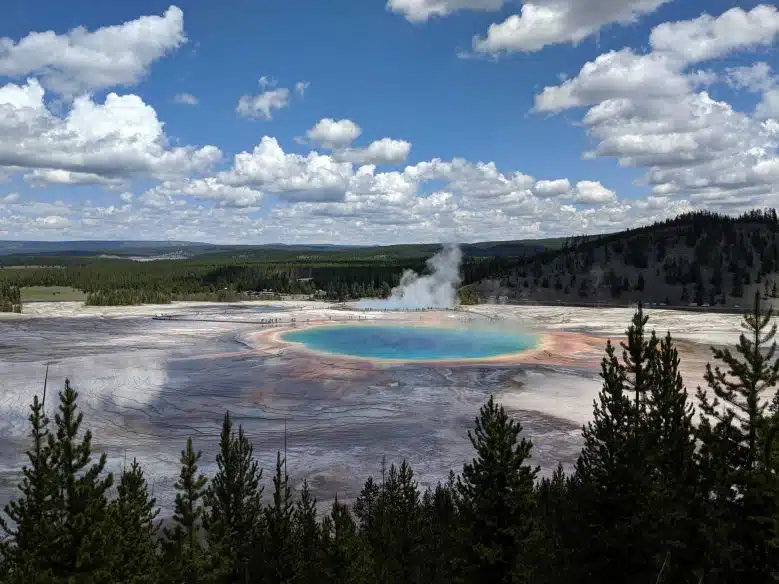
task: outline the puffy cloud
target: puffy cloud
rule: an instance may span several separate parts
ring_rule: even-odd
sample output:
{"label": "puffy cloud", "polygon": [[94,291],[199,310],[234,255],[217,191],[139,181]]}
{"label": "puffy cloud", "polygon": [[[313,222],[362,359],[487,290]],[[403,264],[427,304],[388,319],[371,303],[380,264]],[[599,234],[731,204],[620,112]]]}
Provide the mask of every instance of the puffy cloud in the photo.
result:
{"label": "puffy cloud", "polygon": [[240,97],[236,110],[240,115],[252,119],[272,120],[273,110],[277,110],[285,108],[289,105],[289,90],[286,88],[276,88],[278,89],[267,90],[255,95],[245,95]]}
{"label": "puffy cloud", "polygon": [[349,145],[361,135],[362,131],[360,127],[354,122],[348,119],[336,120],[329,118],[323,118],[305,134],[309,140],[316,142],[327,148],[331,149],[342,148]]}
{"label": "puffy cloud", "polygon": [[167,181],[145,192],[143,202],[151,201],[152,206],[157,202],[167,200],[171,197],[180,196],[187,196],[200,200],[209,200],[216,201],[218,205],[241,207],[254,207],[261,203],[263,196],[262,192],[243,186],[232,186],[223,184],[215,176],[188,181]]}
{"label": "puffy cloud", "polygon": [[262,192],[277,194],[282,198],[290,201],[325,200],[339,200],[343,198],[346,187],[354,171],[350,163],[336,161],[330,156],[312,152],[305,156],[297,154],[285,153],[275,138],[265,136],[252,152],[242,152],[235,155],[232,169],[218,174],[215,178],[222,184],[237,187],[250,187]]}
{"label": "puffy cloud", "polygon": [[335,153],[335,159],[350,162],[357,164],[384,164],[399,163],[405,161],[410,153],[411,147],[410,142],[403,140],[398,140],[387,138],[383,138],[373,142],[365,148],[348,148]]}
{"label": "puffy cloud", "polygon": [[9,204],[18,202],[21,196],[17,193],[10,193],[0,198],[0,203]]}
{"label": "puffy cloud", "polygon": [[198,105],[199,101],[197,97],[189,93],[180,93],[174,96],[174,102],[184,105]]}
{"label": "puffy cloud", "polygon": [[565,195],[571,192],[571,186],[568,179],[558,179],[556,180],[541,180],[536,183],[533,189],[537,196],[542,197],[556,197]]}
{"label": "puffy cloud", "polygon": [[221,152],[215,146],[195,147],[171,147],[155,110],[136,95],[120,95],[109,93],[102,104],[87,96],[77,97],[63,116],[48,109],[44,101],[44,89],[36,79],[30,79],[24,85],[10,84],[0,87],[0,168],[35,169],[29,177],[33,182],[64,184],[116,183],[121,179],[137,177],[165,178],[195,174],[207,170],[221,159]]}
{"label": "puffy cloud", "polygon": [[585,64],[578,75],[557,86],[547,86],[535,99],[535,111],[554,112],[575,107],[595,104],[611,100],[629,99],[640,96],[644,98],[672,98],[683,95],[689,92],[693,84],[691,79],[681,74],[672,62],[664,56],[655,54],[637,55],[630,48],[617,51],[610,51]]}
{"label": "puffy cloud", "polygon": [[349,119],[335,120],[328,118],[323,118],[305,134],[309,141],[317,143],[326,149],[334,151],[333,158],[341,162],[348,162],[361,165],[370,164],[391,164],[403,162],[407,159],[411,149],[411,143],[407,141],[388,138],[384,138],[374,141],[364,148],[350,146],[362,133],[361,127]]}
{"label": "puffy cloud", "polygon": [[727,69],[726,74],[726,82],[735,89],[745,89],[756,92],[763,91],[773,88],[776,84],[776,80],[769,65],[764,62],[757,62],[749,66],[733,67]]}
{"label": "puffy cloud", "polygon": [[582,122],[597,143],[584,157],[615,157],[624,166],[646,169],[642,182],[651,187],[654,196],[675,197],[728,210],[767,203],[778,185],[772,174],[759,171],[775,156],[779,126],[773,119],[778,109],[769,67],[761,63],[726,70],[723,80],[733,87],[764,92],[754,115],[739,111],[727,102],[715,99],[699,85],[715,81],[710,72],[688,71],[695,63],[772,42],[776,39],[775,7],[759,6],[748,12],[733,8],[716,18],[706,15],[688,21],[661,24],[651,33],[652,52],[639,54],[630,49],[605,53],[582,67],[578,75],[556,86],[546,87],[535,99],[535,111],[554,112],[589,106]]}
{"label": "puffy cloud", "polygon": [[74,95],[87,91],[135,84],[146,74],[151,64],[186,42],[183,24],[183,12],[177,6],[170,6],[162,16],[145,16],[117,25],[103,27],[90,32],[80,26],[60,36],[52,31],[31,33],[17,42],[8,38],[0,38],[0,76],[21,77],[32,75],[39,77],[47,88],[61,94]]}
{"label": "puffy cloud", "polygon": [[616,201],[616,193],[606,188],[598,181],[579,181],[576,185],[574,201],[585,204],[598,204]]}
{"label": "puffy cloud", "polygon": [[779,119],[779,86],[775,86],[765,91],[759,104],[757,105],[755,113],[757,118],[762,119]]}
{"label": "puffy cloud", "polygon": [[421,22],[437,16],[441,17],[450,15],[456,12],[467,10],[476,11],[496,11],[502,8],[507,0],[388,0],[386,5],[389,10],[404,15],[410,22]]}
{"label": "puffy cloud", "polygon": [[634,22],[641,16],[652,12],[671,0],[535,0],[523,2],[520,14],[512,15],[501,23],[492,24],[484,38],[474,38],[473,49],[481,53],[493,53],[519,51],[528,52],[537,51],[548,45],[571,42],[577,43],[599,31],[603,27],[613,23],[625,24]]}
{"label": "puffy cloud", "polygon": [[36,187],[43,187],[53,185],[92,185],[121,186],[125,181],[119,178],[110,178],[91,173],[74,172],[60,169],[41,168],[43,169],[35,169],[31,172],[24,175],[24,180]]}
{"label": "puffy cloud", "polygon": [[775,42],[779,33],[779,12],[775,6],[759,5],[748,12],[740,8],[732,8],[717,17],[704,14],[695,19],[684,21],[662,23],[653,29],[650,36],[650,45],[655,52],[667,54],[685,63],[696,63],[721,57],[735,50],[760,46],[769,46]]}

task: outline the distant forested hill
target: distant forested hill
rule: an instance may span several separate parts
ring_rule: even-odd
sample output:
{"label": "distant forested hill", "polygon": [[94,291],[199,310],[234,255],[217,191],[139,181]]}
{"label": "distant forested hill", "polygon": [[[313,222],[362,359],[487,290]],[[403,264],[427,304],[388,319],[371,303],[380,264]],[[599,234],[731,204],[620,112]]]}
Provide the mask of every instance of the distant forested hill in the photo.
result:
{"label": "distant forested hill", "polygon": [[486,279],[473,287],[480,296],[502,296],[509,300],[525,300],[573,302],[626,303],[639,301],[683,305],[740,306],[758,290],[766,296],[777,298],[779,281],[779,223],[775,209],[764,211],[752,211],[739,217],[730,217],[707,212],[691,213],[648,226],[607,235],[569,239],[558,249],[548,249],[520,260],[516,266]]}
{"label": "distant forested hill", "polygon": [[[758,290],[768,297],[779,297],[779,221],[773,209],[732,217],[703,212],[692,213],[649,226],[606,235],[557,239],[473,243],[463,244],[461,299],[468,303],[487,300],[629,304],[638,301],[661,304],[736,307]],[[271,291],[275,294],[299,294],[337,300],[387,295],[405,270],[425,271],[425,260],[441,249],[439,244],[413,244],[384,246],[293,245],[235,246],[179,242],[0,242],[0,287],[9,293],[0,295],[0,301],[13,306],[19,287],[68,287],[88,293],[88,303],[127,304],[185,299],[233,300]]]}

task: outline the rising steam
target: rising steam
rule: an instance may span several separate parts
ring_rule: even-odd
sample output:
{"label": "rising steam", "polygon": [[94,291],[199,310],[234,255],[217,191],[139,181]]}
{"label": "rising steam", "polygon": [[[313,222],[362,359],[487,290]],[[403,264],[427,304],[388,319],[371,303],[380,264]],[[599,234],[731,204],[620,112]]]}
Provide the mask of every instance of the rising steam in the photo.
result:
{"label": "rising steam", "polygon": [[412,270],[407,270],[403,273],[399,285],[393,289],[389,298],[380,300],[372,299],[365,299],[360,301],[359,306],[363,308],[388,309],[393,310],[433,308],[454,308],[457,303],[457,287],[461,281],[460,268],[462,253],[459,246],[455,244],[447,244],[436,254],[427,260],[427,265],[430,270],[430,274],[421,276]]}

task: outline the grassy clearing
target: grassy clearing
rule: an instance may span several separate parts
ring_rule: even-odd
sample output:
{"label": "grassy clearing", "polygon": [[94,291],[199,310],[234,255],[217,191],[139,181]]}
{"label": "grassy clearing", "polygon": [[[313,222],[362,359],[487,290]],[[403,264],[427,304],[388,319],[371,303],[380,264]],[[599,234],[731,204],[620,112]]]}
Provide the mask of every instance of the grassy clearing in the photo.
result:
{"label": "grassy clearing", "polygon": [[86,294],[80,291],[70,287],[58,286],[33,286],[31,287],[23,287],[21,290],[22,302],[50,301],[84,301],[86,298]]}

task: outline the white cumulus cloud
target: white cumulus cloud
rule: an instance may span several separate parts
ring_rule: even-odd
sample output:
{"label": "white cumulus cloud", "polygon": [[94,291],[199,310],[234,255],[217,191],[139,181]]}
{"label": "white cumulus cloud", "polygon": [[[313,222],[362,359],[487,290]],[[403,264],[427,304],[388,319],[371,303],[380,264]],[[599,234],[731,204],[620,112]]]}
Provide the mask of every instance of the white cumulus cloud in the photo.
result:
{"label": "white cumulus cloud", "polygon": [[456,12],[468,10],[475,11],[498,11],[508,0],[388,0],[386,5],[389,10],[404,15],[410,22],[422,22],[434,17],[441,17],[450,15]]}
{"label": "white cumulus cloud", "polygon": [[187,41],[184,31],[182,9],[171,5],[162,15],[145,16],[117,25],[107,26],[91,31],[78,27],[64,34],[57,34],[53,31],[33,32],[18,41],[6,37],[0,38],[0,76],[19,77],[34,75],[40,79],[44,87],[61,94],[75,95],[83,92],[113,87],[134,85],[147,73],[151,64]]}
{"label": "white cumulus cloud", "polygon": [[309,140],[316,142],[329,149],[343,148],[349,145],[361,135],[362,131],[359,125],[349,119],[335,120],[331,118],[323,118],[309,130],[306,135]]}
{"label": "white cumulus cloud", "polygon": [[248,118],[253,119],[271,120],[273,116],[273,110],[277,110],[285,108],[289,105],[289,90],[286,88],[276,88],[278,89],[267,90],[255,95],[245,95],[240,97],[236,110],[241,115]]}
{"label": "white cumulus cloud", "polygon": [[115,183],[119,179],[138,177],[163,178],[191,174],[207,170],[222,158],[220,150],[214,146],[194,147],[171,147],[155,110],[136,95],[119,95],[110,92],[101,104],[86,95],[75,98],[67,111],[61,115],[49,109],[44,100],[45,91],[37,80],[31,78],[24,85],[8,84],[0,87],[0,168],[27,169],[33,171],[28,177],[35,182],[65,184]]}
{"label": "white cumulus cloud", "polygon": [[641,16],[652,12],[671,0],[528,0],[523,3],[520,14],[512,15],[502,22],[490,25],[485,38],[474,38],[473,49],[481,53],[494,53],[520,51],[525,52],[537,51],[549,45],[572,42],[577,43],[594,34],[604,27],[613,23],[626,24],[634,22]]}
{"label": "white cumulus cloud", "polygon": [[775,160],[779,126],[774,119],[779,111],[779,95],[768,65],[759,63],[727,69],[721,81],[736,89],[762,92],[762,98],[753,114],[740,111],[727,102],[715,99],[703,85],[718,81],[713,75],[690,69],[697,64],[775,43],[779,29],[779,15],[775,7],[760,5],[749,11],[734,7],[715,18],[706,14],[691,20],[662,24],[654,28],[650,36],[651,52],[642,54],[628,48],[603,54],[583,66],[578,75],[558,85],[546,87],[536,96],[534,110],[542,112],[556,112],[581,107],[589,107],[582,121],[597,144],[584,157],[615,157],[622,166],[641,168],[646,171],[641,183],[650,187],[655,196],[671,196],[728,210],[766,204],[779,186],[771,173],[761,172]]}

